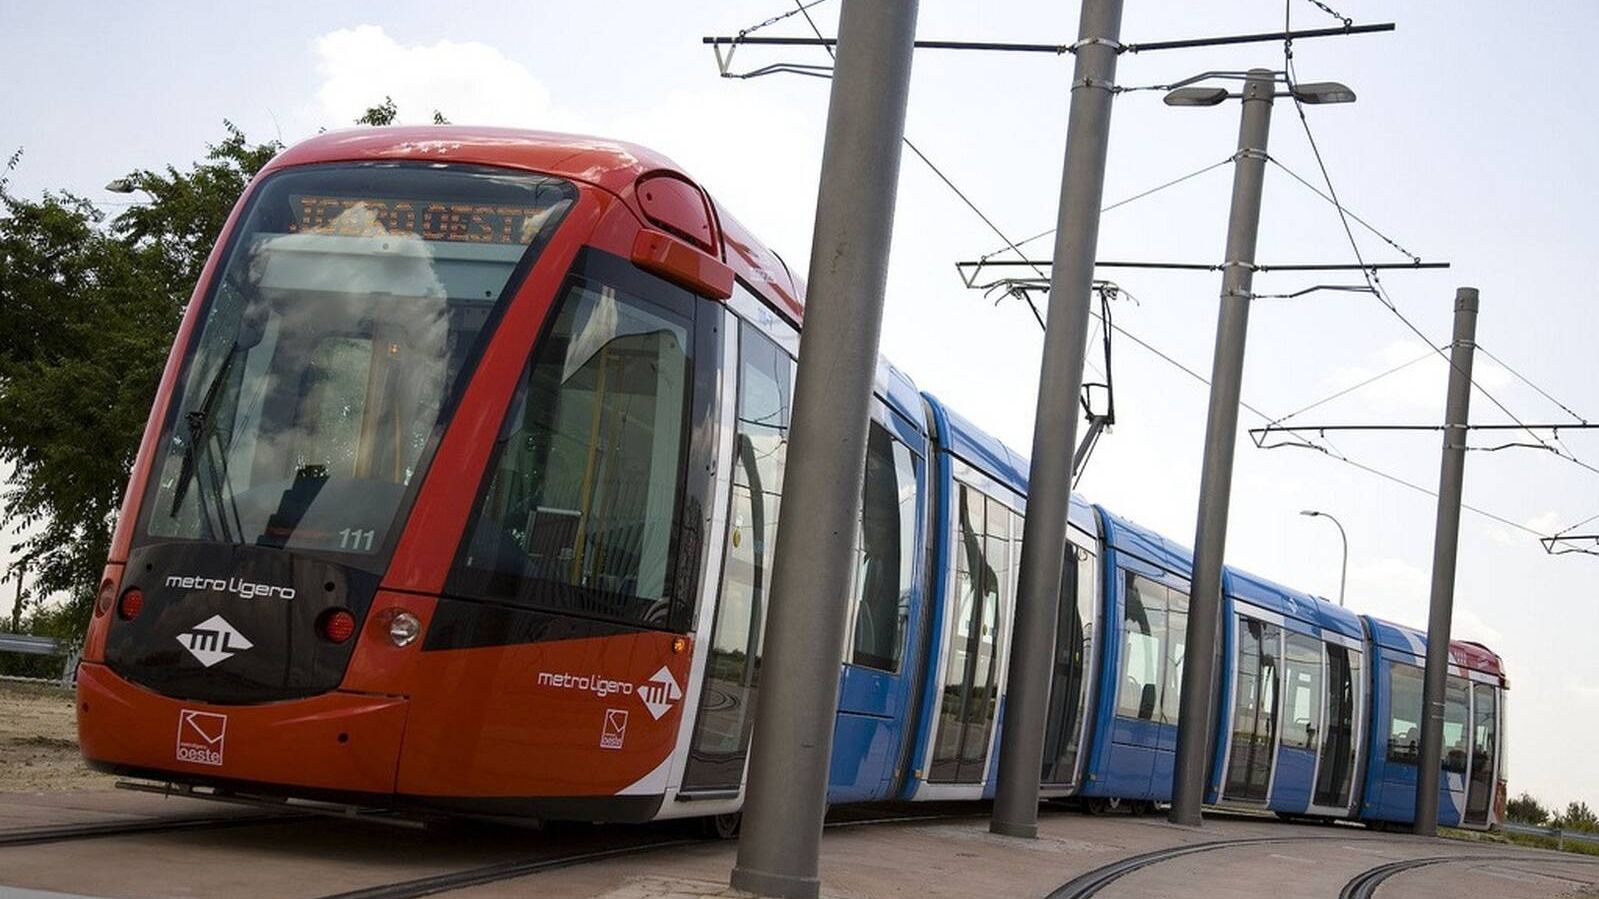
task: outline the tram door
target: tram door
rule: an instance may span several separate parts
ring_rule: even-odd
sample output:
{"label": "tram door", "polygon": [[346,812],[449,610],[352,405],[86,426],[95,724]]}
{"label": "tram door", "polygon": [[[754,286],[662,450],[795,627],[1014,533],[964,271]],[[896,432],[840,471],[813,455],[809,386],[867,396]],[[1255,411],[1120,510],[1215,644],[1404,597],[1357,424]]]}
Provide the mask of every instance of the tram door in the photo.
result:
{"label": "tram door", "polygon": [[1464,822],[1468,824],[1485,825],[1493,802],[1495,787],[1495,767],[1497,740],[1497,724],[1496,689],[1489,684],[1473,683],[1472,687],[1473,709],[1473,736]]}
{"label": "tram door", "polygon": [[1278,769],[1274,801],[1296,810],[1309,806],[1320,740],[1324,729],[1323,718],[1324,692],[1321,641],[1309,635],[1290,632],[1286,634],[1284,664],[1282,736],[1276,762]]}
{"label": "tram door", "polygon": [[1229,800],[1265,803],[1268,797],[1277,737],[1278,658],[1282,632],[1279,626],[1240,616],[1237,620],[1237,644],[1234,712],[1224,797]]}
{"label": "tram door", "polygon": [[1096,599],[1094,554],[1073,543],[1069,543],[1058,609],[1057,634],[1046,731],[1041,782],[1048,784],[1072,784],[1076,775],[1086,701],[1087,671],[1092,646]]}
{"label": "tram door", "polygon": [[1329,643],[1324,646],[1326,656],[1327,704],[1313,804],[1320,807],[1347,809],[1349,805],[1358,745],[1356,727],[1360,712],[1356,705],[1361,679],[1362,653],[1343,646]]}
{"label": "tram door", "polygon": [[741,786],[759,688],[761,653],[786,455],[794,362],[785,353],[752,326],[741,323],[732,493],[721,581],[698,714],[683,778],[683,791],[736,790]]}
{"label": "tram door", "polygon": [[1014,516],[1005,506],[964,484],[958,484],[955,586],[951,611],[952,624],[941,707],[928,781],[944,783],[980,783],[984,775],[998,697],[998,656],[1001,585],[1006,582],[1010,519]]}

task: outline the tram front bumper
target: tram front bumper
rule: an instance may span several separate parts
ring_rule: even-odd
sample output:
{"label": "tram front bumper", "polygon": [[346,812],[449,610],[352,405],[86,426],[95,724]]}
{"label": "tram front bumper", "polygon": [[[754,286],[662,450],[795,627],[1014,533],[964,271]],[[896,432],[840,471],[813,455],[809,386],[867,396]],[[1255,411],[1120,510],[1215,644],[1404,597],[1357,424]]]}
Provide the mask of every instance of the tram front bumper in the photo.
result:
{"label": "tram front bumper", "polygon": [[87,761],[96,767],[183,782],[224,781],[362,794],[393,794],[409,701],[401,697],[333,692],[308,698],[249,706],[219,706],[165,697],[124,680],[102,664],[83,663],[78,670],[77,713],[80,748]]}

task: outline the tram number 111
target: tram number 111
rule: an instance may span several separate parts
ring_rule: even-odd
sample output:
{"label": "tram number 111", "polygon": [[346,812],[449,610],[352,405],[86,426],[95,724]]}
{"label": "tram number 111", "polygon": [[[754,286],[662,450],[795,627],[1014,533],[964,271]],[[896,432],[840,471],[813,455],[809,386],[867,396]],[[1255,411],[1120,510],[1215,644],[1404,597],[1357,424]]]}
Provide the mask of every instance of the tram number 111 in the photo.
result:
{"label": "tram number 111", "polygon": [[355,551],[371,551],[375,540],[375,529],[351,529],[347,528],[339,531],[340,539],[340,549]]}

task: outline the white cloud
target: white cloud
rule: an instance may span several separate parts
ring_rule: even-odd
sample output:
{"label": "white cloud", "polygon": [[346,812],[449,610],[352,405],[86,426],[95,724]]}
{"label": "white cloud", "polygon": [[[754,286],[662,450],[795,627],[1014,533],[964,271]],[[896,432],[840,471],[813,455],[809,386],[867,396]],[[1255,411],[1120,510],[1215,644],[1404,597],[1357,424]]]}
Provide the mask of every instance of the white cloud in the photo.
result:
{"label": "white cloud", "polygon": [[394,98],[402,123],[427,123],[436,109],[454,122],[570,131],[576,123],[554,108],[548,89],[524,66],[488,44],[441,40],[427,45],[404,45],[391,38],[380,25],[363,25],[331,32],[315,39],[314,48],[323,80],[317,95],[321,120],[346,125],[387,96]]}
{"label": "white cloud", "polygon": [[1485,618],[1472,609],[1464,606],[1456,606],[1452,619],[1451,634],[1453,639],[1475,641],[1491,646],[1502,644],[1503,638],[1502,632],[1488,624]]}
{"label": "white cloud", "polygon": [[1353,611],[1415,626],[1425,622],[1430,588],[1430,575],[1419,566],[1395,558],[1386,558],[1359,564],[1352,564],[1349,571],[1348,604]]}

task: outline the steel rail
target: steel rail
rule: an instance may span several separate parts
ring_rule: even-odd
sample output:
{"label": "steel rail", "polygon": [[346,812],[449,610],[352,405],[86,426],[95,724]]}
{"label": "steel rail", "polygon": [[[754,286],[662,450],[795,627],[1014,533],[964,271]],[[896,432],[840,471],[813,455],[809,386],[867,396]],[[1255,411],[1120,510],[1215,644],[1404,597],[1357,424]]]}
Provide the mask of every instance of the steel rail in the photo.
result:
{"label": "steel rail", "polygon": [[1469,854],[1425,857],[1392,862],[1369,869],[1350,879],[1339,892],[1339,899],[1371,899],[1380,885],[1391,877],[1409,871],[1441,864],[1469,862],[1542,860],[1552,862],[1594,865],[1599,863],[1599,859],[1568,854],[1566,858],[1542,854],[1522,853],[1513,855],[1475,855]]}
{"label": "steel rail", "polygon": [[106,822],[53,826],[0,832],[0,848],[7,848],[84,839],[107,838],[122,836],[203,829],[229,828],[278,823],[301,819],[307,816],[296,813],[269,815],[237,815],[127,822]]}
{"label": "steel rail", "polygon": [[1136,871],[1174,859],[1189,855],[1245,846],[1292,842],[1346,839],[1344,835],[1332,836],[1294,836],[1227,839],[1180,845],[1135,855],[1091,870],[1074,878],[1048,894],[1047,899],[1087,899],[1121,878]]}
{"label": "steel rail", "polygon": [[[400,882],[326,895],[320,899],[413,899],[445,892],[593,862],[644,854],[668,848],[714,842],[713,838],[680,837],[653,840],[636,844],[584,850],[497,863]],[[962,811],[941,814],[897,815],[831,822],[825,826],[830,829],[890,824],[910,824],[941,820],[980,816],[977,812]]]}
{"label": "steel rail", "polygon": [[330,894],[321,899],[410,899],[438,894],[443,892],[512,879],[536,873],[616,858],[642,854],[666,848],[703,843],[709,839],[675,838],[622,846],[497,863],[390,884]]}

